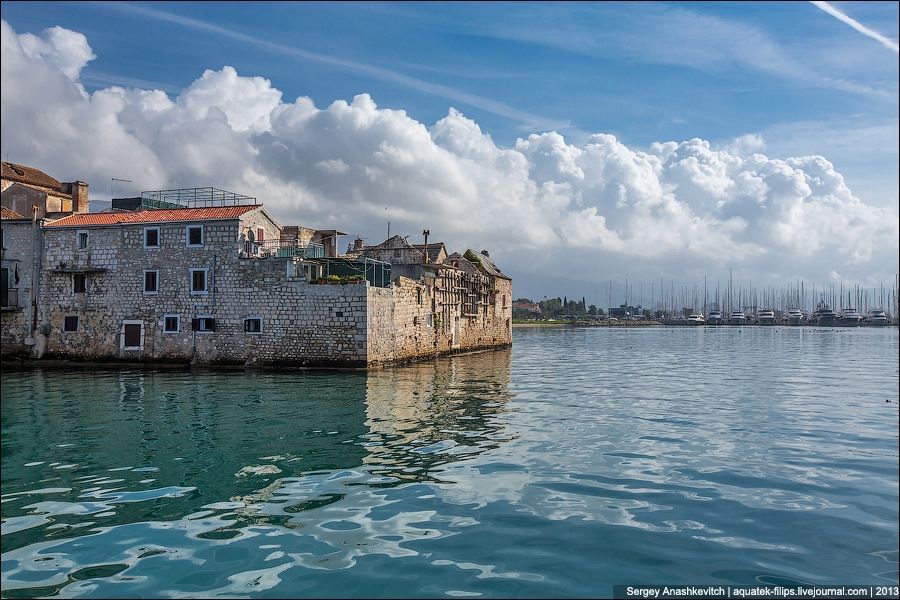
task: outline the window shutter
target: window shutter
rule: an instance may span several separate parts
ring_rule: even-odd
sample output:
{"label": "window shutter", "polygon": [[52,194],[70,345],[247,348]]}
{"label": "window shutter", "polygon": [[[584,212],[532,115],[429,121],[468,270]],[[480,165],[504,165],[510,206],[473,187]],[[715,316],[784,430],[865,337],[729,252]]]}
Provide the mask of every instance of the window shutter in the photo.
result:
{"label": "window shutter", "polygon": [[199,327],[199,319],[195,318],[193,318],[191,322],[192,324],[192,329],[193,331],[197,331]]}
{"label": "window shutter", "polygon": [[210,318],[207,322],[208,322],[209,331],[216,331],[216,326],[215,319]]}

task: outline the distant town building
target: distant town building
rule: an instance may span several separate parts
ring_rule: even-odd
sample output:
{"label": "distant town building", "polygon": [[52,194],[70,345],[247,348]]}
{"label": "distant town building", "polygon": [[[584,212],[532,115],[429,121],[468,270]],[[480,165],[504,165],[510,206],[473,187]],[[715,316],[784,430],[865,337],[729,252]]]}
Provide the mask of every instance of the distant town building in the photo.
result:
{"label": "distant town building", "polygon": [[539,303],[522,301],[517,301],[512,304],[514,310],[523,311],[523,312],[540,314],[542,312]]}

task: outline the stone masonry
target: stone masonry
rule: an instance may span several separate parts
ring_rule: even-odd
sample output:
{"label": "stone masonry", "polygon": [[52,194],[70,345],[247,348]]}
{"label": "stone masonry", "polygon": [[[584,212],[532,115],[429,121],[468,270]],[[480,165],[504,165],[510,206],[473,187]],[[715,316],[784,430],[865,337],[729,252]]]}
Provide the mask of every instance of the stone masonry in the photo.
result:
{"label": "stone masonry", "polygon": [[[413,279],[402,275],[383,288],[364,281],[321,282],[307,280],[309,261],[289,255],[246,253],[248,233],[263,230],[264,240],[284,240],[284,230],[260,205],[222,209],[148,210],[102,216],[78,215],[47,223],[39,230],[36,256],[40,268],[34,323],[3,313],[2,353],[27,357],[103,361],[110,360],[187,363],[205,365],[253,365],[362,368],[481,348],[508,346],[511,342],[511,280],[496,271],[491,273],[475,264],[426,264]],[[26,230],[37,231],[30,221],[6,243],[7,225],[4,220],[4,244],[27,249]],[[191,244],[189,228],[202,228],[202,243]],[[405,260],[423,261],[422,252],[412,248]],[[289,231],[293,246],[300,228]]]}

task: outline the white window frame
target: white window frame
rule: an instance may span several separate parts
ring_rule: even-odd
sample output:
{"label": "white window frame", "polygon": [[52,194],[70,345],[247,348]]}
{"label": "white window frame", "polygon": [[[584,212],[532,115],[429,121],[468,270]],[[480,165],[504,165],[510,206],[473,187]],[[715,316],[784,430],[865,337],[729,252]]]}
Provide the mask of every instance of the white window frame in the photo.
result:
{"label": "white window frame", "polygon": [[[89,245],[89,232],[86,230],[76,230],[76,248],[79,250],[84,250],[88,249]],[[85,242],[83,247],[81,244],[82,235],[84,236]]]}
{"label": "white window frame", "polygon": [[[142,285],[143,295],[149,296],[152,295],[158,295],[160,286],[159,271],[158,269],[144,269],[143,272],[143,278]],[[148,291],[146,288],[147,278],[146,280],[147,273],[151,273],[151,272],[156,274],[156,289],[152,291]]]}
{"label": "white window frame", "polygon": [[[195,248],[203,247],[205,240],[205,229],[203,225],[187,225],[185,228],[185,233],[186,247]],[[192,244],[190,241],[190,229],[196,229],[199,228],[201,233],[200,234],[201,240],[199,244]]]}
{"label": "white window frame", "polygon": [[[210,286],[209,275],[209,268],[191,268],[189,271],[189,289],[190,295],[198,296],[199,295],[208,295]],[[204,277],[205,289],[201,291],[193,290],[194,277],[194,273],[199,271],[203,271],[205,273]]]}
{"label": "white window frame", "polygon": [[[159,249],[161,245],[161,227],[143,227],[143,245],[144,249]],[[147,233],[152,230],[155,230],[157,234],[157,245],[147,245]]]}
{"label": "white window frame", "polygon": [[[181,332],[181,322],[179,314],[164,314],[162,324],[162,334],[176,334]],[[176,319],[176,330],[166,330],[166,320],[170,318]]]}
{"label": "white window frame", "polygon": [[[244,318],[244,333],[248,335],[262,335],[264,330],[263,325],[263,320],[261,316],[255,315],[250,315]],[[259,320],[259,331],[247,331],[246,326],[247,321],[251,320]]]}
{"label": "white window frame", "polygon": [[[199,326],[199,321],[205,319],[211,319],[215,324],[215,319],[212,315],[208,314],[199,314],[194,317],[198,322],[198,328]],[[210,334],[215,333],[215,329],[210,330],[206,329],[198,329],[193,330],[193,333],[202,334]]]}
{"label": "white window frame", "polygon": [[[140,320],[123,320],[121,329],[120,350],[125,351],[143,350],[145,339],[145,332],[144,321]],[[140,346],[125,346],[125,325],[140,325]]]}

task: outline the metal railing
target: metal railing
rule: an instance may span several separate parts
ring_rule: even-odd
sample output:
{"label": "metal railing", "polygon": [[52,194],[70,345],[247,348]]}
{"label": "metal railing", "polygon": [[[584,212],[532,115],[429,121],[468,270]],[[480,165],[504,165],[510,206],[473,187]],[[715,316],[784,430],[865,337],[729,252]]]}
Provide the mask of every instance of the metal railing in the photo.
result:
{"label": "metal railing", "polygon": [[0,308],[4,309],[19,308],[18,299],[18,288],[7,288],[0,290]]}
{"label": "metal railing", "polygon": [[248,205],[254,205],[259,204],[256,198],[212,187],[201,187],[197,188],[188,188],[145,191],[141,193],[141,205],[145,208],[197,208]]}
{"label": "metal railing", "polygon": [[243,258],[322,258],[325,254],[323,245],[312,243],[304,246],[294,242],[278,240],[266,240],[261,242],[255,241],[242,241],[239,254]]}

